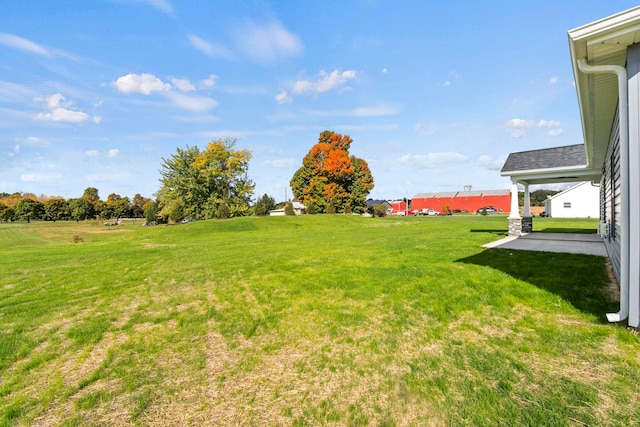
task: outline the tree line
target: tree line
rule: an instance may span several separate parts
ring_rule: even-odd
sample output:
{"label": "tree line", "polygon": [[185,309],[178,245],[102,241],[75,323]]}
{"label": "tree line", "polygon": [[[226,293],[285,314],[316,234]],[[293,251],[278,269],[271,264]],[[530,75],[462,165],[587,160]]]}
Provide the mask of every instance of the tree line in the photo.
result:
{"label": "tree line", "polygon": [[[196,147],[178,148],[174,154],[167,158],[163,158],[160,170],[160,188],[153,199],[136,194],[132,199],[113,193],[101,201],[97,187],[87,187],[81,197],[68,199],[60,197],[35,196],[29,193],[0,193],[0,221],[27,220],[45,220],[49,221],[126,218],[145,218],[147,222],[176,222],[189,218],[199,219],[226,218],[248,215],[266,215],[276,207],[275,199],[265,193],[252,204],[252,197],[255,184],[248,176],[249,162],[252,156],[249,150],[235,149],[236,139],[226,138],[211,142],[203,149]],[[365,161],[350,155],[348,151],[353,140],[347,135],[341,135],[328,130],[320,134],[319,140],[304,158],[302,167],[295,173],[290,183],[294,196],[306,205],[307,213],[366,212],[366,197],[373,187],[373,178]]]}

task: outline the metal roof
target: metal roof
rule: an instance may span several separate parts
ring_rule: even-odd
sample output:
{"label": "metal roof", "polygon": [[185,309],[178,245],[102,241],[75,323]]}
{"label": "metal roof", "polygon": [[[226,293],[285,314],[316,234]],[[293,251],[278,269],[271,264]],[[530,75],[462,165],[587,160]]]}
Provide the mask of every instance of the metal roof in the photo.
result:
{"label": "metal roof", "polygon": [[420,193],[413,196],[412,199],[429,198],[443,198],[466,197],[498,196],[510,195],[510,190],[506,189],[504,190],[484,190],[470,191],[448,192]]}

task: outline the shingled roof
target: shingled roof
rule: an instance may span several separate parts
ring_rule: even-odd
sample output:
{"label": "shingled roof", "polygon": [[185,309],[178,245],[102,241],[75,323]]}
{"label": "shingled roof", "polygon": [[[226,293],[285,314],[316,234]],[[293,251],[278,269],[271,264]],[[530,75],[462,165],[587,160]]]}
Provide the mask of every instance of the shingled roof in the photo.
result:
{"label": "shingled roof", "polygon": [[566,146],[512,153],[510,153],[501,171],[502,174],[510,172],[539,170],[544,169],[574,167],[587,166],[585,147],[583,144]]}

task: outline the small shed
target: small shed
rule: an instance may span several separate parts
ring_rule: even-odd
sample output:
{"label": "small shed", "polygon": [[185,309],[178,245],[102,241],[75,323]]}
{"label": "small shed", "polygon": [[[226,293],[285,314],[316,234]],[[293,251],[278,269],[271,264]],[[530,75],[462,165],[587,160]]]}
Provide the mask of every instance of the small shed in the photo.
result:
{"label": "small shed", "polygon": [[548,198],[545,202],[545,211],[547,216],[558,218],[598,218],[600,213],[599,198],[600,187],[592,184],[591,182],[585,181],[569,188]]}

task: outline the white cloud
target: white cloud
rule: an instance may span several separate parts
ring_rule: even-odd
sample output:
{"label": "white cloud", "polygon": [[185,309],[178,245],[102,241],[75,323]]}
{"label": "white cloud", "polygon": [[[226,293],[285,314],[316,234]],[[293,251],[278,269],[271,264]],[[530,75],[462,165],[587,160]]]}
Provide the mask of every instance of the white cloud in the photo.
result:
{"label": "white cloud", "polygon": [[183,92],[195,91],[196,87],[187,79],[180,79],[174,78],[173,77],[172,82],[173,87]]}
{"label": "white cloud", "polygon": [[133,2],[146,4],[160,11],[161,12],[170,16],[173,15],[173,7],[171,3],[167,0],[132,0]]}
{"label": "white cloud", "polygon": [[46,121],[80,123],[86,121],[89,117],[89,115],[83,112],[78,111],[74,111],[62,108],[57,108],[48,113],[39,113],[34,116],[34,120]]}
{"label": "white cloud", "polygon": [[397,166],[404,168],[422,168],[420,167],[432,168],[440,166],[448,166],[463,163],[467,161],[467,156],[454,152],[435,152],[437,153],[419,154],[406,154],[400,157],[397,161]]}
{"label": "white cloud", "polygon": [[363,107],[359,107],[352,110],[349,115],[357,117],[370,117],[385,116],[394,115],[398,114],[398,110],[394,107],[387,105],[377,105],[379,106]]}
{"label": "white cloud", "polygon": [[388,73],[388,69],[385,67],[380,71],[384,74]]}
{"label": "white cloud", "polygon": [[560,79],[556,76],[554,76],[550,78],[549,83],[553,85],[554,84],[556,84],[559,80]]}
{"label": "white cloud", "polygon": [[265,25],[258,24],[254,22],[249,22],[238,30],[235,34],[236,41],[240,49],[251,59],[262,64],[272,64],[283,58],[293,56],[301,53],[303,49],[303,45],[299,38],[287,30],[278,22],[272,22]]}
{"label": "white cloud", "polygon": [[55,181],[60,181],[62,177],[60,173],[51,173],[47,174],[43,173],[25,173],[20,176],[20,180],[23,182],[36,183],[45,183]]}
{"label": "white cloud", "polygon": [[196,49],[207,56],[227,58],[232,56],[228,48],[221,44],[213,43],[205,40],[194,34],[189,34],[187,37],[191,45]]}
{"label": "white cloud", "polygon": [[20,139],[21,143],[28,146],[39,147],[46,147],[50,145],[50,142],[41,138],[37,137],[26,137]]}
{"label": "white cloud", "polygon": [[0,33],[0,45],[2,45],[19,50],[25,52],[35,54],[41,56],[48,57],[52,57],[53,55],[51,51],[43,47],[38,44],[24,38],[10,34],[4,33]]}
{"label": "white cloud", "polygon": [[107,157],[114,157],[118,156],[120,152],[119,150],[114,148],[115,149],[109,149],[107,152]]}
{"label": "white cloud", "polygon": [[533,129],[548,128],[552,129],[546,133],[551,136],[556,136],[562,133],[562,129],[560,129],[561,123],[560,121],[552,120],[545,120],[543,119],[538,121],[521,119],[519,118],[514,118],[503,123],[503,128],[512,129],[510,134],[512,138],[520,138],[526,135],[527,131]]}
{"label": "white cloud", "polygon": [[279,104],[291,103],[292,102],[292,98],[289,95],[287,91],[283,91],[274,97]]}
{"label": "white cloud", "polygon": [[21,144],[16,144],[13,150],[7,153],[8,155],[8,157],[13,157],[18,154],[20,153],[21,146],[19,145]]}
{"label": "white cloud", "polygon": [[99,151],[97,150],[89,150],[85,152],[85,155],[88,157],[95,157],[99,155]]}
{"label": "white cloud", "polygon": [[202,112],[206,111],[215,107],[219,104],[217,101],[211,98],[197,95],[187,95],[173,91],[171,92],[167,92],[166,95],[174,105],[182,109],[193,111]]}
{"label": "white cloud", "polygon": [[[46,113],[39,113],[32,117],[33,119],[43,121],[67,122],[76,123],[80,123],[85,121],[91,117],[87,114],[80,111],[76,111],[66,108],[71,106],[72,102],[66,102],[65,97],[59,93],[50,96],[44,99],[39,100],[46,102],[47,107],[50,111]],[[99,117],[94,117],[93,120],[99,122]]]}
{"label": "white cloud", "polygon": [[500,171],[504,165],[505,161],[506,161],[507,155],[499,156],[495,159],[488,155],[482,155],[478,158],[477,163],[478,165],[487,169],[496,171]]}
{"label": "white cloud", "polygon": [[145,73],[141,74],[129,74],[119,77],[112,85],[119,91],[126,94],[135,93],[139,93],[149,95],[154,92],[165,92],[171,89],[171,85],[162,81],[157,77],[151,74]]}
{"label": "white cloud", "polygon": [[201,86],[205,88],[213,88],[217,82],[218,76],[214,74],[212,74],[207,78],[205,79],[200,82]]}
{"label": "white cloud", "polygon": [[425,134],[430,134],[434,133],[436,129],[434,126],[426,125],[419,123],[414,126],[414,130],[417,132]]}
{"label": "white cloud", "polygon": [[317,94],[325,92],[344,85],[347,81],[355,78],[357,73],[353,70],[341,71],[335,70],[328,74],[324,70],[319,73],[318,78],[314,81],[304,80],[300,80],[295,83],[292,90],[296,94],[303,94],[308,93]]}

